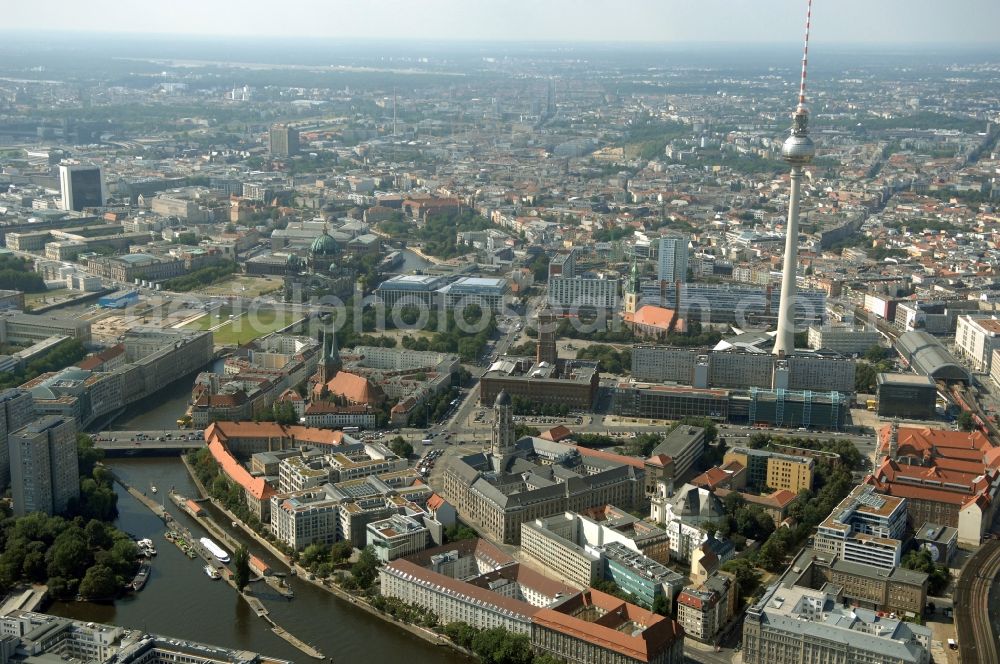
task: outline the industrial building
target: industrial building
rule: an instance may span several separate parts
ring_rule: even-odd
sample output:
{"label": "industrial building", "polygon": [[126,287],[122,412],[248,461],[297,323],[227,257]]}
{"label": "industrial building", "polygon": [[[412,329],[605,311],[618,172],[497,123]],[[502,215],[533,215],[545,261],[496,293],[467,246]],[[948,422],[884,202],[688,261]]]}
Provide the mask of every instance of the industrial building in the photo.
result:
{"label": "industrial building", "polygon": [[15,311],[0,312],[0,343],[18,345],[31,345],[55,336],[60,336],[75,339],[84,344],[89,344],[91,340],[91,322],[77,317],[66,317],[49,314],[32,314]]}
{"label": "industrial building", "polygon": [[919,374],[928,376],[934,380],[955,381],[971,384],[971,377],[969,373],[947,349],[943,346],[939,340],[922,330],[915,330],[901,335],[897,341],[896,348],[904,362],[914,371]]}

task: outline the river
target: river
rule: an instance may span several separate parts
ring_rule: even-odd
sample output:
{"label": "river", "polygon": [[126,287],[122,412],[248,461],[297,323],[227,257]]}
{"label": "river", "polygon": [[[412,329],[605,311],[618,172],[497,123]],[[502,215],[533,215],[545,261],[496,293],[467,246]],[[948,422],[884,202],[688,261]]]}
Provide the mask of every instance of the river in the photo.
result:
{"label": "river", "polygon": [[423,270],[432,266],[432,263],[421,257],[409,249],[402,249],[403,261],[396,269],[399,273],[408,274],[415,272],[417,270]]}
{"label": "river", "polygon": [[[164,524],[129,494],[117,486],[119,514],[118,527],[138,538],[151,537],[158,551],[148,583],[141,592],[113,603],[55,602],[48,610],[53,614],[89,621],[109,623],[223,646],[249,649],[267,655],[303,662],[314,661],[271,632],[265,620],[257,617],[228,584],[210,579],[203,573],[203,561],[189,559],[164,538]],[[407,664],[457,664],[468,660],[449,649],[431,644],[402,630],[307,582],[292,577],[290,582],[296,598],[288,602],[264,584],[254,584],[253,591],[267,606],[274,621],[336,662],[390,661],[405,656]],[[108,463],[123,480],[144,491],[155,483],[163,500],[171,486],[186,496],[197,496],[196,487],[178,457],[108,459]],[[174,428],[176,419],[184,412],[190,392],[190,382],[182,379],[152,399],[135,404],[113,425],[117,429],[151,429]],[[246,542],[252,553],[284,571],[266,551],[228,526],[228,519],[217,513],[216,523],[225,524],[235,537]],[[196,534],[205,534],[194,520],[175,507],[170,511]]]}

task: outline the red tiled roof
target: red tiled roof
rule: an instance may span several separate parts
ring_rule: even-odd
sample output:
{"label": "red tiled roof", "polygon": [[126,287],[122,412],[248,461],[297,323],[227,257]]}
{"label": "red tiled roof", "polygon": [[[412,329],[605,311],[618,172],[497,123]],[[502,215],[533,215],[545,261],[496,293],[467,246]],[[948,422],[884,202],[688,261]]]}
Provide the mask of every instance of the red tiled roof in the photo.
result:
{"label": "red tiled roof", "polygon": [[218,421],[210,424],[205,430],[205,439],[209,442],[216,438],[224,442],[231,439],[246,438],[267,438],[279,440],[293,440],[299,443],[306,443],[316,445],[340,445],[343,441],[343,432],[325,429],[295,425],[282,425],[272,422],[242,422]]}
{"label": "red tiled roof", "polygon": [[621,455],[597,449],[589,448],[577,445],[574,446],[582,456],[588,456],[607,460],[629,465],[639,469],[644,469],[644,461],[635,457]]}
{"label": "red tiled roof", "polygon": [[[533,623],[642,662],[649,662],[683,636],[683,628],[675,621],[593,589],[588,590],[561,603],[554,608],[541,609],[532,618]],[[596,621],[589,621],[570,615],[590,606],[604,611]],[[629,620],[644,629],[638,633],[619,631]]]}
{"label": "red tiled roof", "polygon": [[646,305],[639,308],[634,314],[628,312],[624,316],[624,322],[644,326],[659,328],[666,330],[676,323],[679,326],[681,322],[674,310],[656,306]]}
{"label": "red tiled roof", "polygon": [[650,457],[646,460],[646,464],[654,465],[656,466],[665,467],[669,465],[673,462],[672,458],[668,455],[664,454],[659,454]]}
{"label": "red tiled roof", "polygon": [[[341,396],[356,404],[375,404],[384,400],[380,390],[376,388],[364,377],[344,371],[338,371],[325,385],[330,393]],[[317,393],[322,390],[323,385],[318,384],[313,391]]]}
{"label": "red tiled roof", "polygon": [[207,445],[215,460],[229,479],[233,481],[255,498],[260,500],[269,499],[275,492],[266,482],[263,477],[253,477],[232,455],[218,437],[212,437]]}
{"label": "red tiled roof", "polygon": [[563,425],[557,425],[557,426],[541,433],[539,437],[549,441],[558,442],[572,435],[572,431]]}
{"label": "red tiled roof", "polygon": [[438,493],[433,493],[427,500],[427,506],[430,510],[435,511],[447,502]]}
{"label": "red tiled roof", "polygon": [[691,480],[691,484],[698,487],[709,489],[714,489],[722,483],[730,479],[731,475],[718,467],[713,467]]}

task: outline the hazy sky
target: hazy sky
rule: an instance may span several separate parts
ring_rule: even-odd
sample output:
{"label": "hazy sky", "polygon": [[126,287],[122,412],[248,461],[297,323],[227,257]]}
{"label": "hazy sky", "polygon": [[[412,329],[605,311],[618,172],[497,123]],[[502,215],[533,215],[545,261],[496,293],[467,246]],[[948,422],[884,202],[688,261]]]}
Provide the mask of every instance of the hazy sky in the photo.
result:
{"label": "hazy sky", "polygon": [[[805,11],[805,0],[230,0],[7,0],[0,16],[0,30],[33,29],[112,32],[335,37],[440,40],[456,39],[521,41],[788,42],[799,40]],[[961,43],[996,46],[1000,40],[1000,0],[815,0],[813,34],[817,42],[908,43]]]}

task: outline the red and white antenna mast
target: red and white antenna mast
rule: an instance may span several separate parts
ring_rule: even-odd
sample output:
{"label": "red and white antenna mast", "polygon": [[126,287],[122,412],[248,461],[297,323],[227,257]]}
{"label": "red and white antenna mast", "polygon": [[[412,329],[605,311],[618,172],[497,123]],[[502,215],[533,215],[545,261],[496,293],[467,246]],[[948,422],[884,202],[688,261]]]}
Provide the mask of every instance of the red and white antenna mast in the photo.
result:
{"label": "red and white antenna mast", "polygon": [[812,0],[807,0],[807,11],[805,24],[804,41],[800,82],[797,108],[795,112],[807,112],[805,101],[807,74],[808,53],[811,19]]}

